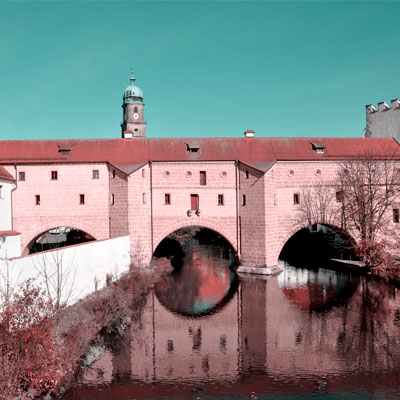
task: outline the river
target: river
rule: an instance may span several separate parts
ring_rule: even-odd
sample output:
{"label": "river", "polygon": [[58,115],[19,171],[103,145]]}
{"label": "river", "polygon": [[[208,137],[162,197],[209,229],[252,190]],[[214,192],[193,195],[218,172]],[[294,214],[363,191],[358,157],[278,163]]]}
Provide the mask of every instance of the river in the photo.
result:
{"label": "river", "polygon": [[100,356],[63,397],[70,400],[81,399],[271,399],[400,399],[400,292],[395,286],[346,272],[339,272],[324,268],[299,268],[286,264],[282,273],[275,277],[238,276],[230,269],[231,259],[228,249],[194,241],[187,246],[183,265],[180,270],[163,278],[149,294],[140,316],[127,329],[122,337],[114,338]]}

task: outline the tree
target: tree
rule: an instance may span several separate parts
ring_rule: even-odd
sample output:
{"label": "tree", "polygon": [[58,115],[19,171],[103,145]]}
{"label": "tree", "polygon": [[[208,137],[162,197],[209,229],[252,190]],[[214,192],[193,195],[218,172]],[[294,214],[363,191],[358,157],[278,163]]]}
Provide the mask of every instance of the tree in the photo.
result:
{"label": "tree", "polygon": [[32,256],[32,261],[37,272],[40,280],[44,288],[44,292],[49,302],[53,308],[53,312],[57,312],[61,308],[67,305],[73,294],[76,272],[76,267],[73,262],[73,257],[69,257],[65,249],[54,249],[54,250],[38,253]]}
{"label": "tree", "polygon": [[371,241],[377,240],[379,236],[384,236],[385,232],[392,218],[392,208],[399,199],[399,182],[400,184],[399,163],[395,158],[389,154],[383,159],[379,154],[366,153],[357,158],[343,161],[338,172],[336,188],[340,194],[342,204],[341,211],[342,224],[344,229],[350,231],[357,232],[361,240],[367,239]]}
{"label": "tree", "polygon": [[317,223],[329,225],[336,225],[337,221],[337,208],[333,207],[335,194],[335,185],[331,182],[326,182],[328,183],[304,187],[300,195],[301,201],[297,210],[298,212],[298,224],[302,227],[304,224],[313,225]]}

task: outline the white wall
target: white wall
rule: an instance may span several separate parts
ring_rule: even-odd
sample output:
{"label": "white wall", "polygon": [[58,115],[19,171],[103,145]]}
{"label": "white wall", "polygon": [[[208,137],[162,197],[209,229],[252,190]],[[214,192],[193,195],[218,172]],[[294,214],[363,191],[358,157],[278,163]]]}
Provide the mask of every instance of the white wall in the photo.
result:
{"label": "white wall", "polygon": [[21,253],[20,234],[9,234],[5,237],[5,241],[3,242],[2,238],[0,238],[0,259],[19,257]]}
{"label": "white wall", "polygon": [[11,181],[0,179],[0,186],[2,186],[1,194],[0,199],[0,231],[8,230],[12,230],[12,215],[11,194],[11,190],[13,185]]}
{"label": "white wall", "polygon": [[51,296],[55,297],[55,285],[51,284],[56,281],[57,271],[62,278],[64,287],[61,300],[66,301],[68,305],[72,304],[95,290],[95,280],[98,288],[105,286],[106,274],[112,274],[114,278],[129,270],[130,262],[130,240],[128,236],[86,243],[34,254],[24,257],[16,258],[12,260],[0,260],[0,291],[5,287],[5,276],[9,271],[9,281],[14,288],[29,278],[35,278],[38,285],[45,290],[44,275],[47,274],[51,289]]}

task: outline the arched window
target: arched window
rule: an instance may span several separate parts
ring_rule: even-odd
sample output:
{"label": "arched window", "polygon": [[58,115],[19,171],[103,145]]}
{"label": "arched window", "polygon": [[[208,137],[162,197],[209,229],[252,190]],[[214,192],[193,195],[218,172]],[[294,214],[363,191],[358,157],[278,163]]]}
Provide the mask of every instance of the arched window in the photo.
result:
{"label": "arched window", "polygon": [[134,113],[138,113],[138,109],[135,105],[134,109]]}

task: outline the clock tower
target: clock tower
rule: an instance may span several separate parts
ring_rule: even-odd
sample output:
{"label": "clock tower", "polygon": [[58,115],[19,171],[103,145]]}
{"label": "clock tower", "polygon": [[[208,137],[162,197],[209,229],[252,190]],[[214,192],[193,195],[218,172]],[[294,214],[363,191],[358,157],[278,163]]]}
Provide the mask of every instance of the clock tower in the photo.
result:
{"label": "clock tower", "polygon": [[124,90],[123,102],[122,106],[123,110],[123,121],[121,125],[122,131],[122,138],[129,139],[135,137],[146,137],[146,123],[144,120],[143,110],[144,112],[143,94],[142,90],[134,84],[136,79],[132,70],[131,74],[130,85]]}

